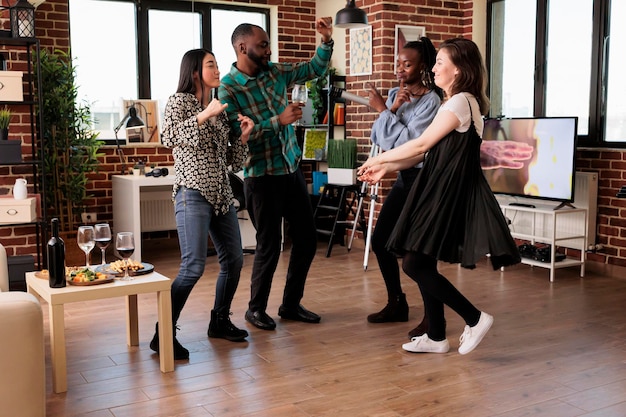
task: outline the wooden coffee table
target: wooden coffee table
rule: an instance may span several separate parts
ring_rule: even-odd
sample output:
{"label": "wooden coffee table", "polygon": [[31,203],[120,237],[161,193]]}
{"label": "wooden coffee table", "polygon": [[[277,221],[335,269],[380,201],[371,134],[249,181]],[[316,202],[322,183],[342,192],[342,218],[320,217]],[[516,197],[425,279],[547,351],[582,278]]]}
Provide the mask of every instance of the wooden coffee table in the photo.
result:
{"label": "wooden coffee table", "polygon": [[159,339],[159,347],[160,369],[162,373],[174,371],[172,315],[171,310],[171,283],[170,279],[156,272],[141,276],[137,276],[132,280],[128,281],[116,280],[110,283],[90,286],[76,286],[68,285],[63,288],[50,288],[48,280],[36,277],[34,272],[27,272],[26,277],[27,291],[40,297],[48,303],[53,387],[55,393],[67,392],[67,363],[65,337],[64,308],[65,303],[95,300],[125,296],[127,307],[127,345],[132,346],[139,346],[138,327],[138,317],[137,294],[148,293],[156,293],[157,299]]}

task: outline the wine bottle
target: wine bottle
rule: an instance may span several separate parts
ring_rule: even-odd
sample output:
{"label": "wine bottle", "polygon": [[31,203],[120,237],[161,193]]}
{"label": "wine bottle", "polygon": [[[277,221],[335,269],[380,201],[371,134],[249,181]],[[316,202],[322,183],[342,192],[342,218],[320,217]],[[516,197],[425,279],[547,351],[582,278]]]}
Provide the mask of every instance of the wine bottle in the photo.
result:
{"label": "wine bottle", "polygon": [[52,226],[52,236],[48,242],[47,247],[47,252],[49,276],[49,284],[51,288],[61,288],[66,286],[65,259],[65,250],[64,241],[59,236],[59,222],[57,218],[53,218],[51,222]]}

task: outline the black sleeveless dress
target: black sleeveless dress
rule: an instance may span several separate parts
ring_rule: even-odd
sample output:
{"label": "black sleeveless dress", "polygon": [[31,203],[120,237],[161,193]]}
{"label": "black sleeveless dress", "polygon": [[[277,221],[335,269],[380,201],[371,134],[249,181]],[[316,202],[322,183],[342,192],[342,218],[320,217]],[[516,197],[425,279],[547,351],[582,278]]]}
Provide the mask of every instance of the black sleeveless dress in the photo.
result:
{"label": "black sleeveless dress", "polygon": [[453,263],[460,263],[463,267],[473,269],[479,259],[489,253],[493,269],[520,263],[520,255],[500,207],[485,178],[480,165],[480,148],[482,140],[476,131],[473,118],[468,132],[453,131],[440,141],[428,152],[422,169],[413,185],[398,221],[387,243],[387,248],[400,256],[407,252],[417,252],[432,256],[438,260]]}

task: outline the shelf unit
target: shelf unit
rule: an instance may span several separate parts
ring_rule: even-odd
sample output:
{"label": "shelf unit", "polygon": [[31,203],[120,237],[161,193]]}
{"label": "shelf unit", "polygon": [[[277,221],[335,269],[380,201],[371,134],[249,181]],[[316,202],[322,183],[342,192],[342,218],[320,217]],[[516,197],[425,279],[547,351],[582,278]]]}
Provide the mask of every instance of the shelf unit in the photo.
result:
{"label": "shelf unit", "polygon": [[37,109],[42,107],[41,97],[36,91],[36,87],[41,84],[40,73],[40,44],[37,38],[0,38],[0,44],[3,48],[2,52],[10,55],[7,61],[7,70],[21,70],[22,68],[12,68],[11,54],[18,57],[15,61],[26,67],[26,71],[23,71],[23,101],[0,101],[0,107],[8,106],[14,113],[29,114],[29,131],[21,136],[30,136],[30,148],[22,146],[22,152],[26,149],[30,149],[29,153],[22,154],[22,162],[8,163],[0,163],[0,167],[8,167],[12,170],[16,167],[31,167],[31,172],[24,174],[20,168],[18,173],[12,173],[12,177],[18,178],[23,175],[31,175],[33,180],[28,182],[32,189],[32,194],[40,194],[40,215],[35,221],[23,223],[0,224],[0,227],[25,227],[34,226],[36,238],[36,268],[44,268],[46,264],[43,246],[47,239],[47,220],[45,206],[45,179],[42,153],[44,149],[43,140],[41,115],[37,116]]}
{"label": "shelf unit", "polygon": [[[347,103],[345,99],[341,98],[336,98],[332,96],[330,87],[334,86],[340,88],[345,89],[346,85],[346,76],[338,75],[331,75],[328,76],[328,101],[327,99],[328,123],[329,139],[334,139],[336,135],[336,129],[342,131],[341,134],[345,140],[347,136],[345,125],[345,114]],[[334,113],[335,104],[337,104],[340,103],[344,105],[344,123],[339,124],[335,124]]]}
{"label": "shelf unit", "polygon": [[[580,276],[584,277],[585,267],[586,246],[587,234],[588,212],[587,208],[570,208],[566,207],[556,210],[552,207],[545,206],[530,207],[510,205],[500,205],[504,214],[511,222],[510,226],[511,234],[514,238],[529,241],[533,244],[538,243],[543,243],[551,245],[551,251],[550,262],[542,262],[527,258],[522,258],[522,263],[543,268],[550,269],[550,282],[554,282],[555,270],[561,268],[576,266],[580,266]],[[580,250],[580,259],[566,258],[560,261],[555,261],[556,247],[558,245]]]}

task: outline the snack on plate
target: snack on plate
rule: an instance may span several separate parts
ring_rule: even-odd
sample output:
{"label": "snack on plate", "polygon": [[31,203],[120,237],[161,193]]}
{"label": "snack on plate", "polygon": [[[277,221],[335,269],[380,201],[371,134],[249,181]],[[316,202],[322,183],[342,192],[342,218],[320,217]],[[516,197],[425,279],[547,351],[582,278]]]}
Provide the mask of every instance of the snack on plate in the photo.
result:
{"label": "snack on plate", "polygon": [[[124,260],[120,260],[110,263],[110,269],[118,273],[123,273],[125,269],[126,265]],[[128,259],[128,268],[129,272],[132,271],[137,271],[143,269],[144,265],[139,262],[132,259]]]}
{"label": "snack on plate", "polygon": [[78,270],[73,270],[68,276],[68,281],[75,282],[91,282],[93,281],[107,279],[107,275],[100,272],[95,272],[90,269],[86,268],[82,268]]}
{"label": "snack on plate", "polygon": [[67,266],[65,267],[66,277],[68,277],[69,278],[72,274],[73,273],[86,269],[84,266]]}

